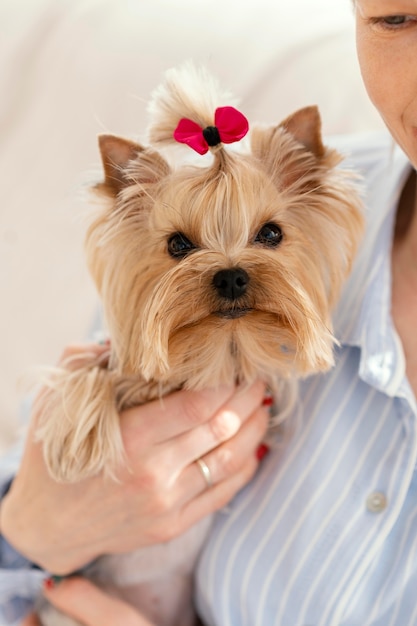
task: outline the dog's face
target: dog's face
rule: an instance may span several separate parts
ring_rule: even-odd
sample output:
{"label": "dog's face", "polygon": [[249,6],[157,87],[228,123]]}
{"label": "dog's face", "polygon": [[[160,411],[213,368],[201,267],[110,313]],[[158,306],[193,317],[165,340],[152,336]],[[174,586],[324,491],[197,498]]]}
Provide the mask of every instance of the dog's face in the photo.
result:
{"label": "dog's face", "polygon": [[172,171],[160,154],[125,140],[107,135],[101,138],[101,149],[106,177],[103,187],[110,197],[110,203],[88,230],[87,246],[90,268],[101,295],[118,365],[125,373],[142,373],[147,379],[176,382],[194,388],[259,377],[309,373],[327,369],[332,363],[333,338],[331,332],[330,311],[351,263],[361,229],[360,201],[351,183],[334,169],[340,158],[321,144],[318,113],[313,107],[298,112],[277,128],[252,131],[251,154],[223,154],[207,167],[184,166]]}

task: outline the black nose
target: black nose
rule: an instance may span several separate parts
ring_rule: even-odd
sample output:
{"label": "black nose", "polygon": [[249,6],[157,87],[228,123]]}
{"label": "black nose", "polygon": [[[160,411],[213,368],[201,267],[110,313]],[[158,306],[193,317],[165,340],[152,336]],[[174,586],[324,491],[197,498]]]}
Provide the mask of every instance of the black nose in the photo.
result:
{"label": "black nose", "polygon": [[231,268],[233,269],[222,270],[216,273],[213,278],[213,284],[220,296],[229,300],[235,300],[244,295],[247,289],[249,281],[249,276],[245,270],[238,268]]}

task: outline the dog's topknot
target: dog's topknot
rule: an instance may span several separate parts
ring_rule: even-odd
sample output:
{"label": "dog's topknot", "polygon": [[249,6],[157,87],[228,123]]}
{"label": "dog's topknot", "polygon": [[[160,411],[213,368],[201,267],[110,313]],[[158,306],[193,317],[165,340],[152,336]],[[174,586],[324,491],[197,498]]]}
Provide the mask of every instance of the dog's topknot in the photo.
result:
{"label": "dog's topknot", "polygon": [[190,61],[177,68],[170,69],[166,72],[164,82],[153,92],[148,109],[151,116],[149,131],[149,142],[156,146],[168,145],[176,143],[173,134],[180,120],[185,117],[197,124],[202,128],[213,127],[215,111],[218,107],[236,104],[230,93],[221,90],[220,85],[204,67],[195,67]]}

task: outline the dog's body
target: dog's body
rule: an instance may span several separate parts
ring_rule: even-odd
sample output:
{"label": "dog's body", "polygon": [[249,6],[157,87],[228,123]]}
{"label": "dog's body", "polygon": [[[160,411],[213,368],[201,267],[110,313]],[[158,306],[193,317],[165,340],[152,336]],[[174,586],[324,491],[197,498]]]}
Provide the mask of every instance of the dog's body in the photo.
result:
{"label": "dog's body", "polygon": [[[261,377],[279,399],[283,382],[328,369],[333,363],[331,311],[350,267],[362,229],[361,202],[349,174],[336,169],[341,156],[323,146],[320,133],[320,119],[315,106],[300,110],[276,127],[252,129],[250,152],[228,151],[205,132],[211,128],[218,95],[211,77],[190,68],[169,73],[165,85],[156,93],[150,137],[153,146],[169,144],[180,118],[188,117],[203,128],[213,156],[201,166],[183,164],[172,168],[158,151],[115,136],[101,136],[100,144],[106,180],[100,187],[106,198],[105,206],[90,227],[87,237],[87,252],[90,269],[102,299],[111,341],[108,358],[99,362],[92,356],[84,356],[54,374],[48,399],[49,405],[39,429],[48,466],[56,480],[75,481],[104,470],[115,476],[124,456],[119,427],[119,411],[184,387],[196,389],[239,381],[246,384]],[[210,521],[205,520],[180,538],[127,555],[101,557],[86,573],[117,595],[127,598],[158,626],[192,626],[194,616],[191,607],[191,573]],[[40,611],[43,626],[65,626],[72,623],[45,605]]]}

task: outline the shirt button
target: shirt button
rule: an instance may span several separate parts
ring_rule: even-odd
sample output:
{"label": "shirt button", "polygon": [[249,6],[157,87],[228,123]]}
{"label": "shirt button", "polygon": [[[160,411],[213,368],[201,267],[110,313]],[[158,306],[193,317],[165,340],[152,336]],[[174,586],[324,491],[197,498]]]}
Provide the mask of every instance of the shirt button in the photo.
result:
{"label": "shirt button", "polygon": [[368,497],[366,501],[366,506],[369,512],[375,513],[379,513],[385,510],[387,506],[387,499],[384,493],[380,492],[372,492]]}

